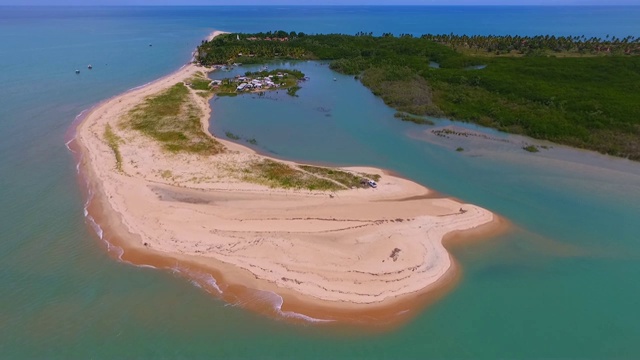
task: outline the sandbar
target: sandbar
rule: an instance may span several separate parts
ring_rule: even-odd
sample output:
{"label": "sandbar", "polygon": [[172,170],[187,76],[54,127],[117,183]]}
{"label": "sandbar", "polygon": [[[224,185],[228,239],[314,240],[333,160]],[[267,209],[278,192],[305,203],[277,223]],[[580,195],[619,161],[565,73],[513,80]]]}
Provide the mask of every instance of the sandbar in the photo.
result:
{"label": "sandbar", "polygon": [[[149,97],[209,69],[190,63],[170,75],[105,101],[88,112],[76,129],[74,145],[79,151],[80,170],[88,186],[89,205],[88,212],[100,229],[103,239],[122,248],[121,258],[137,264],[185,270],[185,275],[203,284],[207,281],[212,291],[228,301],[243,302],[242,294],[274,294],[278,314],[288,314],[283,309],[289,298],[302,319],[342,320],[346,311],[351,318],[379,309],[403,309],[418,296],[433,289],[451,276],[454,260],[443,245],[443,238],[468,231],[474,239],[495,231],[499,217],[484,208],[438,195],[421,185],[375,168],[345,168],[346,171],[381,175],[377,188],[354,188],[337,191],[318,191],[276,188],[243,180],[233,173],[238,166],[268,158],[244,146],[218,138],[227,150],[217,155],[199,155],[167,152],[155,141],[136,131],[122,128],[119,123],[134,107]],[[122,171],[116,171],[116,159],[104,136],[107,124],[121,137]],[[202,131],[213,137],[208,131],[211,108],[208,99],[191,91],[190,95],[201,111]],[[270,159],[281,163],[295,165],[288,161]],[[315,317],[304,315],[306,307]]]}

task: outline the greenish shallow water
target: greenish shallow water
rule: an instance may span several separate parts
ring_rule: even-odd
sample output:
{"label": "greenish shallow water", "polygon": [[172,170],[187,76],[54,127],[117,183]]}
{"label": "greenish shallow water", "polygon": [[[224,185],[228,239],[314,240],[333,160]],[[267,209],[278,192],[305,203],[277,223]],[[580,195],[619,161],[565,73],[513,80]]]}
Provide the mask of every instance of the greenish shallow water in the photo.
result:
{"label": "greenish shallow water", "polygon": [[[76,115],[99,101],[169,73],[188,60],[190,52],[213,27],[233,31],[256,31],[279,28],[306,32],[361,31],[486,33],[623,35],[640,33],[638,8],[297,8],[0,8],[0,334],[0,358],[394,358],[537,358],[541,357],[640,358],[640,317],[637,307],[640,290],[640,164],[558,147],[532,155],[519,149],[522,139],[465,124],[454,125],[509,140],[513,143],[437,138],[424,132],[431,128],[398,122],[388,108],[350,77],[342,77],[315,63],[297,64],[312,78],[294,99],[282,93],[255,100],[249,96],[213,100],[212,132],[219,134],[229,131],[258,140],[258,149],[284,158],[323,163],[373,165],[392,170],[439,191],[485,207],[510,219],[517,226],[514,232],[493,240],[455,249],[455,255],[464,269],[462,283],[451,293],[397,331],[373,335],[340,334],[315,326],[294,326],[259,316],[220,302],[176,273],[136,267],[113,260],[83,218],[84,201],[76,177],[75,162],[65,146],[66,134]],[[437,126],[453,125],[441,119]],[[469,151],[456,153],[457,145]]]}
{"label": "greenish shallow water", "polygon": [[[556,146],[533,155],[521,149],[523,142],[541,143],[484,129],[473,125],[440,120],[432,127],[403,123],[393,117],[394,112],[351,77],[334,73],[325,65],[310,62],[294,64],[271,64],[270,68],[295,66],[312,79],[304,84],[295,99],[283,92],[214,99],[211,131],[221,137],[228,131],[247,139],[256,138],[258,150],[289,159],[350,165],[371,165],[389,169],[439,191],[485,207],[508,218],[516,227],[514,232],[487,243],[457,248],[454,252],[464,268],[463,283],[444,299],[398,333],[408,336],[414,332],[428,334],[428,344],[455,356],[510,356],[523,353],[533,356],[625,356],[635,353],[635,345],[620,340],[632,333],[638,334],[640,317],[633,311],[638,287],[634,278],[640,272],[638,243],[640,203],[640,167],[636,163]],[[462,138],[442,139],[433,135],[429,130],[451,126],[483,133],[509,142]],[[212,77],[230,76],[234,73],[216,73]],[[462,153],[454,151],[459,146],[466,148]]]}

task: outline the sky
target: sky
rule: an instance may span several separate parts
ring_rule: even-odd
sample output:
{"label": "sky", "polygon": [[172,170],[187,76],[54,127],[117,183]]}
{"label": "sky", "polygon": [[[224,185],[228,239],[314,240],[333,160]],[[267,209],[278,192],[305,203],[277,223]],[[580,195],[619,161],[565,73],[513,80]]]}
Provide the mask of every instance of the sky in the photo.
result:
{"label": "sky", "polygon": [[0,0],[0,5],[547,5],[640,5],[640,0]]}

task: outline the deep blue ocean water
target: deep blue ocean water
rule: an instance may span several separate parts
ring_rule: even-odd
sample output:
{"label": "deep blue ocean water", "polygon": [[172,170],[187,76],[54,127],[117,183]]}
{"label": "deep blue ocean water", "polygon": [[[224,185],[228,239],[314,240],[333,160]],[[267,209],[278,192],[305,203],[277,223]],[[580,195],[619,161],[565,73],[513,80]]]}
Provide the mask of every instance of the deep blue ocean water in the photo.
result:
{"label": "deep blue ocean water", "polygon": [[[343,337],[312,326],[295,326],[256,315],[220,302],[177,275],[114,262],[83,221],[83,199],[76,180],[74,160],[65,146],[65,135],[77,114],[100,101],[169,73],[188,61],[195,46],[213,29],[245,32],[275,30],[318,32],[428,33],[615,36],[640,35],[640,7],[152,7],[66,8],[0,7],[0,312],[0,358],[172,358],[179,357],[266,358],[537,358],[541,357],[640,358],[640,314],[636,308],[640,293],[640,164],[560,147],[531,156],[518,146],[477,142],[443,142],[429,135],[428,129],[393,120],[393,112],[351,77],[342,76],[317,63],[294,64],[312,77],[295,99],[282,94],[269,95],[274,101],[245,96],[213,100],[212,132],[222,135],[226,130],[258,140],[257,150],[304,162],[373,165],[390,169],[439,191],[496,211],[516,224],[514,232],[488,242],[454,249],[464,270],[462,284],[403,328],[389,333]],[[442,119],[437,124],[462,126],[517,143],[528,140]],[[460,143],[468,150],[462,154],[453,151]]]}

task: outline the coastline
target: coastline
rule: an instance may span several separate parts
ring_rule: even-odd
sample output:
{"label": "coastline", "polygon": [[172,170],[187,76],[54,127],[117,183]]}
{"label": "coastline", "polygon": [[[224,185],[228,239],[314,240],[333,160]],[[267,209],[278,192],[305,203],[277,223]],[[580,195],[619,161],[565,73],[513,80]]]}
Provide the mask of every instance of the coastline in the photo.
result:
{"label": "coastline", "polygon": [[[169,169],[183,165],[188,173],[195,171],[185,164],[185,157],[175,156],[167,160],[151,142],[142,138],[132,138],[131,147],[123,150],[125,157],[139,160],[136,165],[126,164],[126,175],[113,172],[113,156],[101,139],[100,127],[114,122],[143,99],[191,76],[204,68],[189,64],[171,74],[100,103],[83,116],[68,147],[78,150],[80,174],[87,183],[87,216],[99,226],[104,242],[123,250],[116,251],[118,259],[140,266],[173,269],[224,301],[266,314],[297,321],[330,321],[363,325],[399,323],[452,287],[458,278],[455,262],[443,244],[451,238],[470,240],[490,236],[505,229],[507,224],[489,211],[448,198],[439,197],[420,185],[373,168],[345,168],[352,171],[366,171],[381,175],[380,189],[345,190],[337,193],[276,189],[224,179],[211,183],[197,183],[186,181],[171,183],[150,175],[158,170],[145,167],[144,160],[153,163],[164,162]],[[228,149],[232,160],[271,159],[243,146],[221,139],[216,139]],[[207,100],[200,101],[202,130],[207,134],[211,109]],[[390,259],[389,249],[400,248],[400,262]],[[238,253],[230,250],[236,246],[246,246],[246,251]],[[191,167],[202,166],[200,157]],[[214,219],[216,224],[203,226]],[[319,256],[323,263],[314,264]],[[319,239],[331,244],[318,244]]]}

